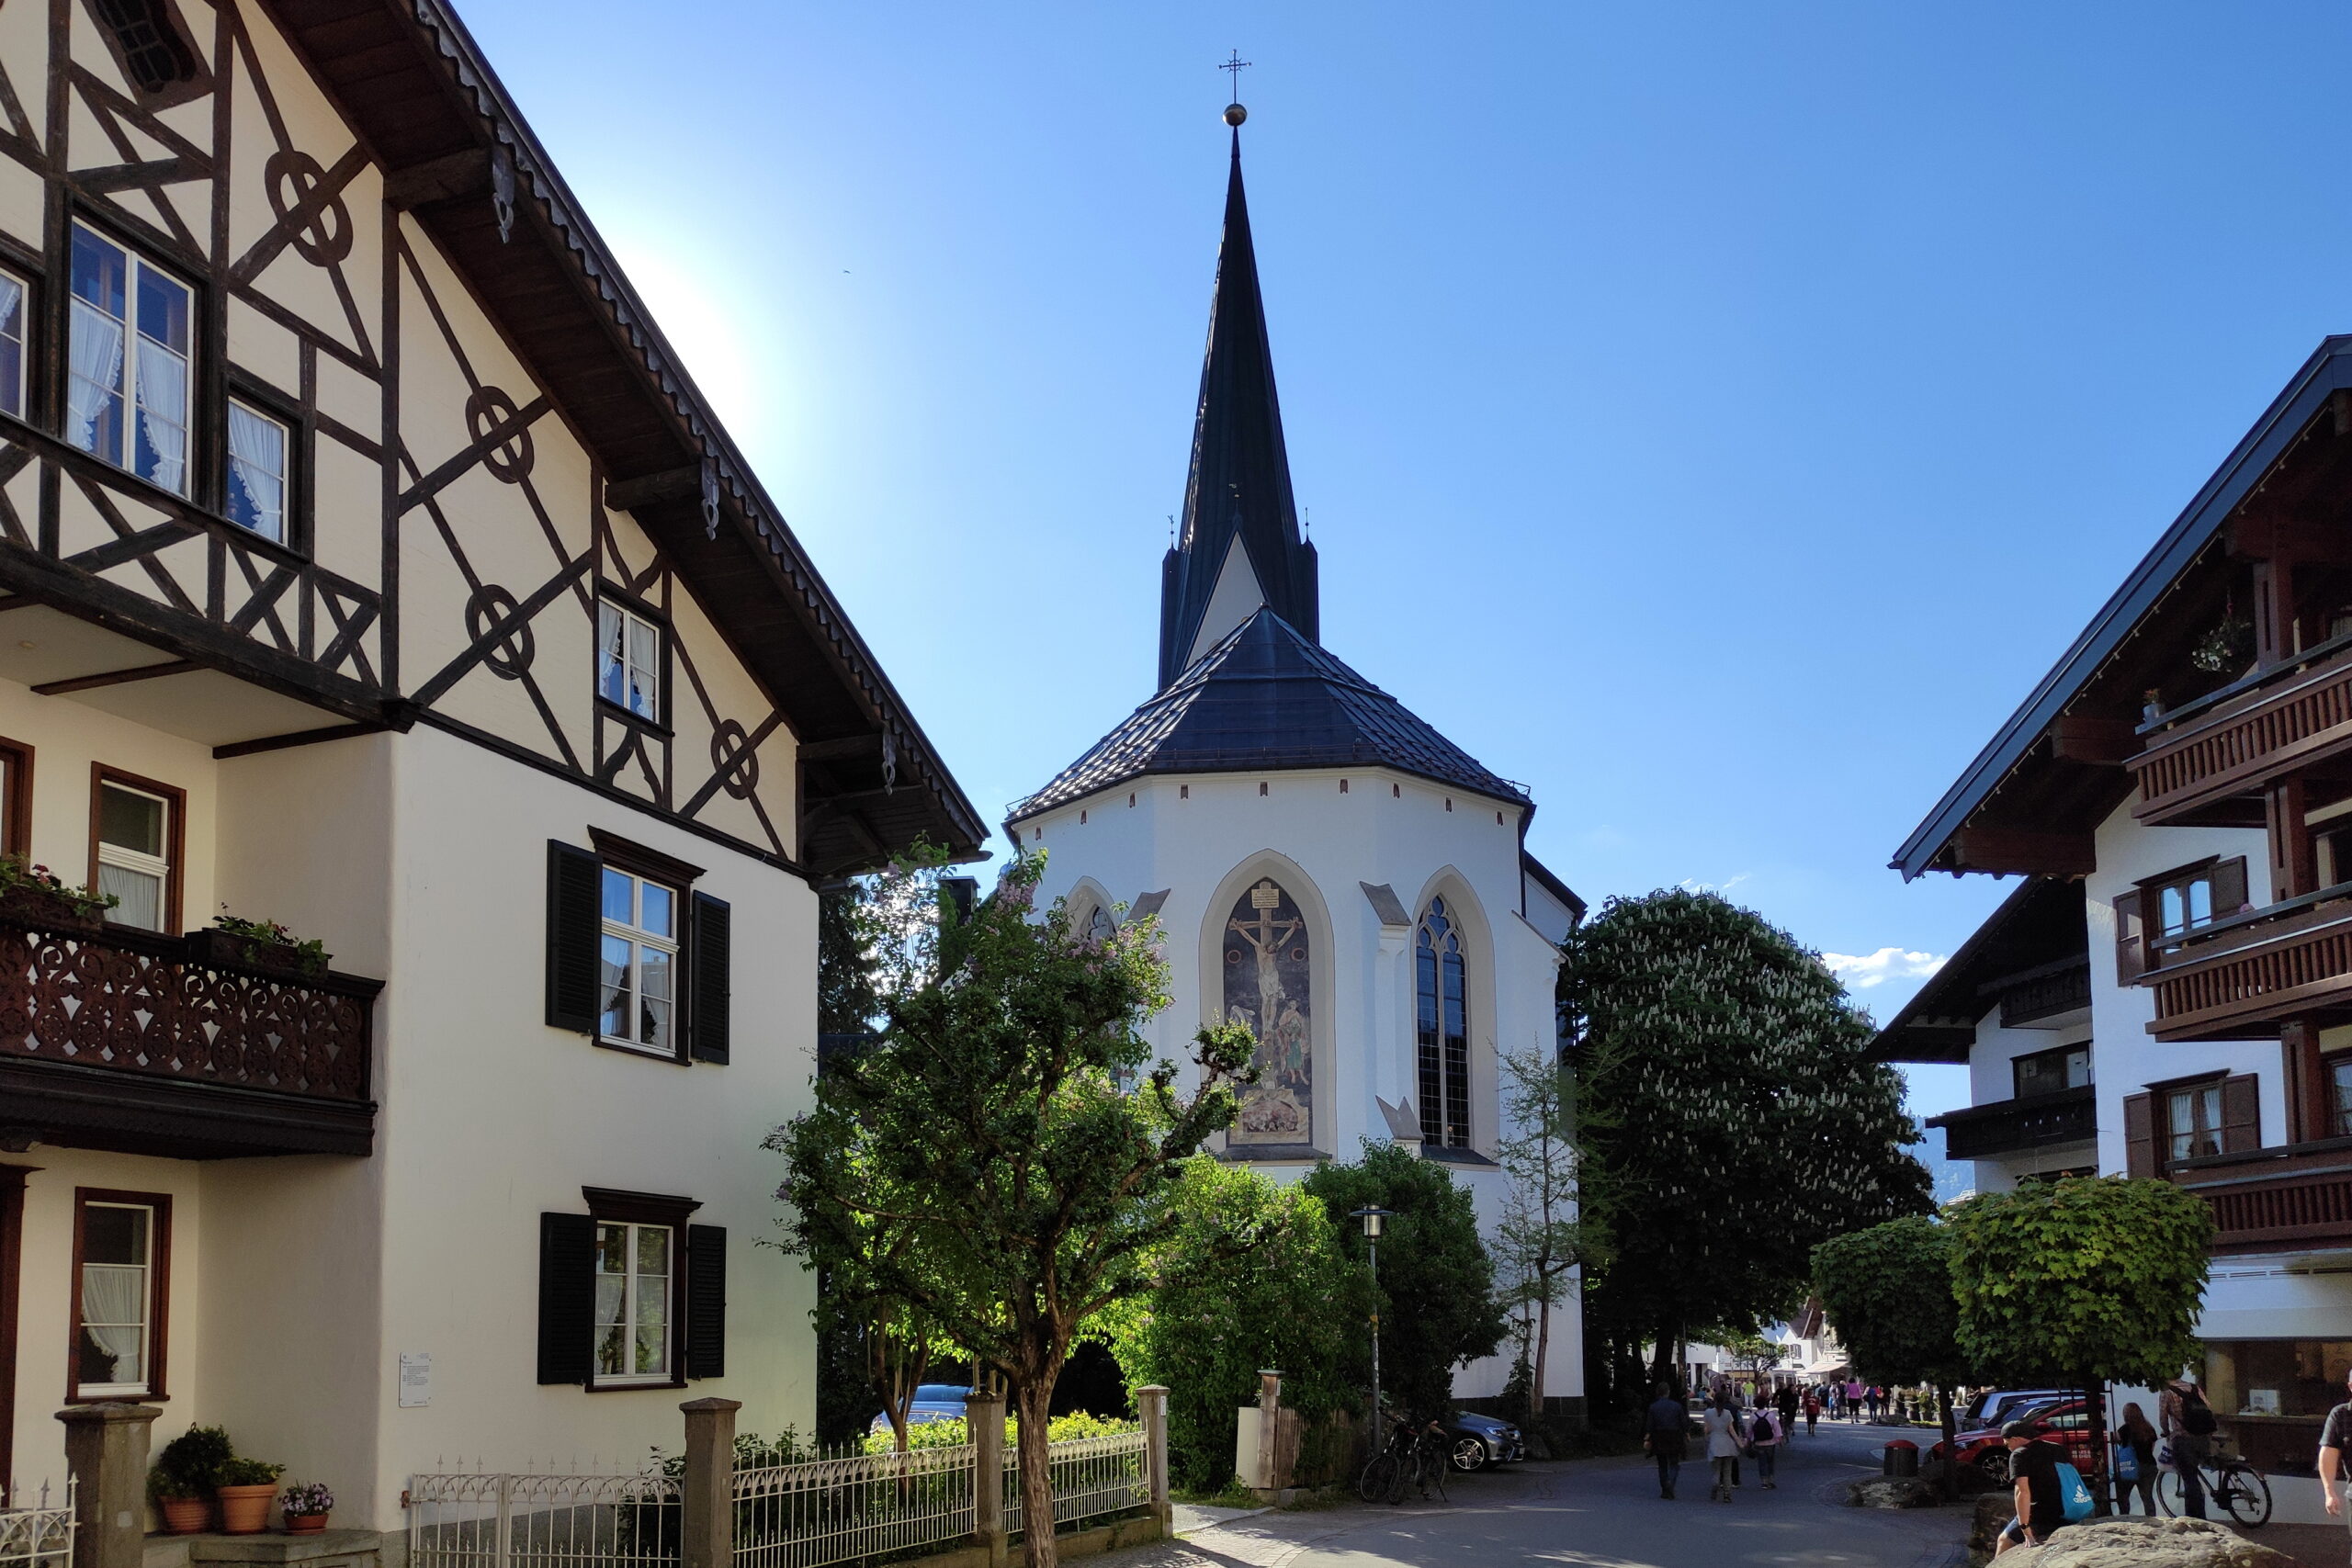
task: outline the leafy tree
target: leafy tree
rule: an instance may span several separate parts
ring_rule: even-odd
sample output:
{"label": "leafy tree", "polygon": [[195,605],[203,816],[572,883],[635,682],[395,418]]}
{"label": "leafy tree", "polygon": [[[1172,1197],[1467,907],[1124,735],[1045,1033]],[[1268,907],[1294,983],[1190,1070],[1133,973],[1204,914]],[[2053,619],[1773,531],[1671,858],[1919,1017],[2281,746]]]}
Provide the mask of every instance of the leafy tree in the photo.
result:
{"label": "leafy tree", "polygon": [[1260,1368],[1282,1369],[1283,1404],[1312,1422],[1361,1398],[1350,1377],[1371,1305],[1365,1270],[1342,1255],[1338,1230],[1324,1205],[1296,1185],[1278,1185],[1256,1170],[1198,1154],[1187,1162],[1169,1202],[1178,1224],[1150,1259],[1156,1281],[1149,1294],[1120,1302],[1104,1315],[1114,1350],[1130,1383],[1168,1385],[1170,1469],[1181,1484],[1201,1491],[1217,1491],[1232,1480],[1238,1409],[1255,1401]]}
{"label": "leafy tree", "polygon": [[[1507,1111],[1497,1153],[1510,1182],[1495,1244],[1505,1271],[1502,1303],[1521,1317],[1511,1393],[1525,1400],[1527,1424],[1541,1427],[1553,1308],[1566,1300],[1572,1284],[1572,1271],[1589,1261],[1599,1237],[1577,1221],[1577,1162],[1571,1122],[1573,1080],[1554,1053],[1531,1050],[1501,1055]],[[1519,1360],[1528,1361],[1524,1377],[1519,1376]]]}
{"label": "leafy tree", "polygon": [[[1168,1201],[1187,1158],[1235,1116],[1234,1084],[1254,1048],[1247,1030],[1219,1025],[1195,1036],[1199,1092],[1179,1096],[1174,1065],[1162,1060],[1132,1095],[1117,1091],[1113,1075],[1142,1067],[1149,1053],[1138,1026],[1169,1000],[1153,921],[1129,921],[1106,942],[1072,931],[1063,906],[1032,918],[1043,856],[1023,856],[1007,868],[996,893],[963,920],[915,922],[883,944],[882,1028],[876,1040],[820,1075],[815,1109],[775,1135],[789,1169],[781,1195],[792,1207],[793,1245],[806,1256],[854,1248],[870,1265],[874,1281],[1006,1380],[1020,1423],[1020,1485],[1028,1519],[1052,1517],[1046,1446],[1053,1386],[1083,1324],[1149,1285],[1148,1260],[1179,1223]],[[902,865],[876,886],[884,909],[918,905]],[[1024,1532],[1028,1568],[1052,1568],[1056,1552],[1051,1530]],[[907,1237],[904,1247],[873,1247],[858,1232],[872,1221]]]}
{"label": "leafy tree", "polygon": [[[1953,1230],[1931,1217],[1912,1214],[1833,1238],[1814,1248],[1814,1286],[1858,1376],[1887,1385],[1928,1385],[1937,1389],[1947,1454],[1954,1452],[1951,1390],[1977,1381],[1979,1375],[1961,1348],[1952,1269]],[[1942,1483],[1949,1496],[1954,1477],[1948,1464]]]}
{"label": "leafy tree", "polygon": [[1623,1340],[1654,1342],[1661,1382],[1692,1325],[1755,1325],[1803,1293],[1812,1248],[1831,1235],[1930,1207],[1928,1172],[1903,1150],[1919,1135],[1901,1108],[1901,1084],[1894,1069],[1867,1056],[1872,1028],[1815,955],[1755,914],[1711,894],[1666,889],[1643,897],[1612,899],[1570,939],[1561,983],[1581,1107],[1587,1224],[1598,1222],[1612,1242],[1608,1264],[1587,1276],[1588,1323],[1620,1341],[1593,1347],[1597,1360],[1623,1379]]}
{"label": "leafy tree", "polygon": [[[1323,1203],[1349,1258],[1363,1262],[1366,1244],[1351,1211],[1373,1204],[1393,1212],[1378,1245],[1376,1303],[1379,1309],[1384,1397],[1411,1412],[1434,1415],[1450,1404],[1454,1367],[1494,1353],[1506,1337],[1507,1317],[1494,1292],[1493,1266],[1480,1237],[1471,1193],[1454,1183],[1442,1166],[1388,1144],[1366,1143],[1362,1159],[1355,1164],[1323,1163],[1300,1185]],[[1350,1360],[1349,1380],[1361,1388],[1370,1383],[1370,1342],[1360,1333]]]}

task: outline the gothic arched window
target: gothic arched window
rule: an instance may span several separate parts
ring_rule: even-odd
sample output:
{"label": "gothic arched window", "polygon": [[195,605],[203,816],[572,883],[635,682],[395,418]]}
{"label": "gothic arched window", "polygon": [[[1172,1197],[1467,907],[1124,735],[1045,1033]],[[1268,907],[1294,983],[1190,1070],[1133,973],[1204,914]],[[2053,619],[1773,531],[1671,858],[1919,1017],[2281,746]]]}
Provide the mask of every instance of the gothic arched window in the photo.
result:
{"label": "gothic arched window", "polygon": [[1419,924],[1416,956],[1419,1114],[1424,1145],[1467,1147],[1470,1142],[1468,1044],[1465,966],[1460,935],[1443,898],[1432,898]]}
{"label": "gothic arched window", "polygon": [[1087,935],[1089,940],[1099,943],[1110,941],[1115,934],[1115,924],[1109,910],[1102,906],[1097,905],[1093,908],[1087,923]]}
{"label": "gothic arched window", "polygon": [[1271,878],[1260,878],[1238,897],[1220,934],[1225,1017],[1251,1030],[1258,1042],[1253,1058],[1259,1079],[1242,1091],[1238,1124],[1228,1138],[1231,1145],[1312,1144],[1312,1094],[1311,1021],[1313,1013],[1307,929],[1291,894]]}

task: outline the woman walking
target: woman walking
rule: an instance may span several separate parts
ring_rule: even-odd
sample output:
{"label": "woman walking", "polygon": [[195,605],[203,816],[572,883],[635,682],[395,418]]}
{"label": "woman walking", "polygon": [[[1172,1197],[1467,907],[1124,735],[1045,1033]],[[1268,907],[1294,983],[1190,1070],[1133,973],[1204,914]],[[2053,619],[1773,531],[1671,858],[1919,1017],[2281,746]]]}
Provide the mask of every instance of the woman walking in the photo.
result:
{"label": "woman walking", "polygon": [[[2154,1492],[2157,1472],[2154,1455],[2159,1435],[2138,1403],[2127,1403],[2117,1436],[2118,1461],[2115,1495],[2117,1513],[2127,1516],[2132,1512],[2131,1496],[2136,1489],[2142,1499],[2143,1513],[2152,1518],[2157,1512]],[[2136,1472],[2128,1480],[2123,1472],[2127,1466]]]}
{"label": "woman walking", "polygon": [[1741,1447],[1738,1415],[1728,1395],[1719,1396],[1703,1416],[1708,1458],[1712,1461],[1714,1478],[1710,1495],[1711,1500],[1732,1502],[1735,1469]]}

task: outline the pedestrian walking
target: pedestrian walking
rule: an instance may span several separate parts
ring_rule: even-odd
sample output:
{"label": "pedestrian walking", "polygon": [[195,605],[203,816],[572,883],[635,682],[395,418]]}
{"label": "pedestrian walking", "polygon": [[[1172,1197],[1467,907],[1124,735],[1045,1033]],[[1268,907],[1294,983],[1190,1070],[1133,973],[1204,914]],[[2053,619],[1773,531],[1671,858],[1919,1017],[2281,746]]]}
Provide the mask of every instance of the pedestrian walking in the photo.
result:
{"label": "pedestrian walking", "polygon": [[1797,1387],[1792,1383],[1786,1383],[1779,1389],[1774,1404],[1780,1417],[1779,1427],[1785,1434],[1792,1434],[1801,1402]]}
{"label": "pedestrian walking", "polygon": [[1822,1411],[1822,1401],[1818,1388],[1806,1392],[1803,1404],[1808,1438],[1815,1436],[1818,1419]]}
{"label": "pedestrian walking", "polygon": [[[2352,1448],[2352,1400],[2335,1404],[2324,1420],[2318,1454],[2318,1468],[2325,1509],[2330,1517],[2346,1517],[2348,1526],[2352,1526],[2352,1512],[2345,1508],[2346,1483],[2352,1483],[2352,1466],[2345,1459],[2346,1448]],[[2352,1375],[2347,1375],[2347,1394],[2352,1394]]]}
{"label": "pedestrian walking", "polygon": [[1719,1398],[1708,1410],[1703,1418],[1708,1457],[1712,1463],[1714,1477],[1710,1495],[1711,1500],[1730,1502],[1741,1442],[1737,1414],[1727,1398]]}
{"label": "pedestrian walking", "polygon": [[1674,1398],[1668,1385],[1660,1382],[1654,1387],[1656,1397],[1646,1411],[1644,1446],[1656,1462],[1661,1498],[1673,1501],[1687,1445],[1688,1411],[1681,1401]]}
{"label": "pedestrian walking", "polygon": [[2138,1403],[2127,1403],[2116,1439],[2116,1479],[2114,1492],[2118,1515],[2127,1516],[2132,1512],[2131,1500],[2135,1489],[2142,1499],[2143,1513],[2153,1518],[2157,1512],[2154,1491],[2157,1470],[2154,1455],[2160,1436]]}
{"label": "pedestrian walking", "polygon": [[1757,1411],[1750,1428],[1750,1439],[1756,1458],[1761,1489],[1776,1490],[1777,1449],[1781,1440],[1781,1433],[1776,1419],[1776,1412],[1768,1406]]}
{"label": "pedestrian walking", "polygon": [[2185,1375],[2167,1383],[2160,1400],[2159,1418],[2165,1441],[2169,1450],[2171,1465],[2178,1478],[2186,1517],[2207,1518],[2200,1465],[2208,1456],[2217,1421],[2192,1376]]}

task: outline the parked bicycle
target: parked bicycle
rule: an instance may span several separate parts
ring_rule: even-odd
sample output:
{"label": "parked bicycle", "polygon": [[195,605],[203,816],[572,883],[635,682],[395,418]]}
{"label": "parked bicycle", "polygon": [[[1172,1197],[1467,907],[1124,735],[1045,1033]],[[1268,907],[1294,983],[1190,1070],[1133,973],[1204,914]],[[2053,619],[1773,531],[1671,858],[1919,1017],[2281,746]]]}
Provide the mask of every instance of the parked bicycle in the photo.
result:
{"label": "parked bicycle", "polygon": [[1450,1460],[1448,1438],[1441,1423],[1435,1420],[1418,1425],[1411,1417],[1389,1413],[1390,1429],[1383,1450],[1368,1462],[1359,1481],[1359,1493],[1366,1502],[1400,1503],[1408,1489],[1416,1489],[1425,1499],[1434,1484],[1440,1501],[1445,1501],[1443,1480]]}
{"label": "parked bicycle", "polygon": [[[2249,1529],[2266,1525],[2272,1514],[2272,1497],[2265,1475],[2243,1459],[2235,1456],[2213,1455],[2201,1461],[2199,1468],[2206,1494],[2237,1523]],[[2176,1468],[2165,1464],[2158,1477],[2156,1488],[2157,1498],[2166,1515],[2177,1517],[2184,1513],[2181,1476]]]}

